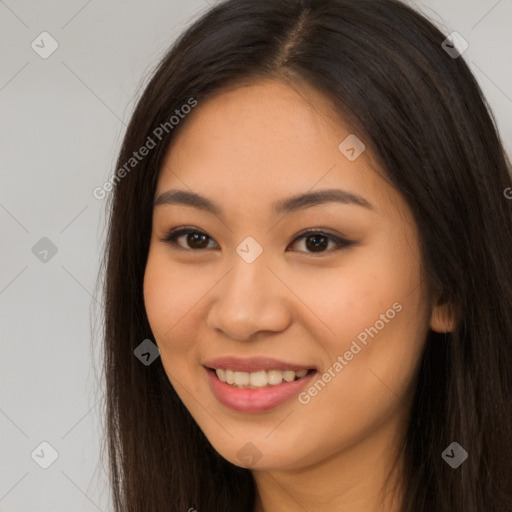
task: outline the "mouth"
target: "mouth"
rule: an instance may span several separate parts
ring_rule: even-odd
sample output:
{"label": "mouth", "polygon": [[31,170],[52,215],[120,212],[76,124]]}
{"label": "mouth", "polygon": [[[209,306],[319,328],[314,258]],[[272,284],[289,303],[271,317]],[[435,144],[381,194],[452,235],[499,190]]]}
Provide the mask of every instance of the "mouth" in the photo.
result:
{"label": "mouth", "polygon": [[291,383],[300,380],[313,373],[317,373],[315,369],[285,370],[274,369],[254,371],[253,372],[239,371],[227,368],[212,368],[206,367],[208,371],[215,375],[219,381],[237,389],[243,389],[262,390],[282,385],[284,383]]}
{"label": "mouth", "polygon": [[318,372],[316,368],[293,364],[268,358],[241,359],[233,357],[224,357],[203,364],[210,390],[220,404],[234,411],[245,413],[261,413],[272,410],[288,402],[305,388]]}

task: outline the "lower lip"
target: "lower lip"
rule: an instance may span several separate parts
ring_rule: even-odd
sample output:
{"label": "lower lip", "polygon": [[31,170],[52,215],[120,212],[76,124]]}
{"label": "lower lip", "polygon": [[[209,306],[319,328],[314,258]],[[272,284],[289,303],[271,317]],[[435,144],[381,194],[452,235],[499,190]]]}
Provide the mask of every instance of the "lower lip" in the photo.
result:
{"label": "lower lip", "polygon": [[285,402],[293,396],[298,394],[302,388],[306,385],[317,372],[312,372],[297,380],[261,389],[244,389],[236,388],[219,380],[214,370],[206,369],[208,375],[210,387],[212,391],[220,403],[229,408],[241,412],[245,412],[252,413],[263,412],[277,407]]}

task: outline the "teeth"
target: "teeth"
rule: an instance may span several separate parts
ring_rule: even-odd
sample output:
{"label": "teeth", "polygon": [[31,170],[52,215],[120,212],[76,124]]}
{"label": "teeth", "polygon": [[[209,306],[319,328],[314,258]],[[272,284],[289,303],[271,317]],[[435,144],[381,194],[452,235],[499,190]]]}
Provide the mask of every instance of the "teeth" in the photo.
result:
{"label": "teeth", "polygon": [[242,372],[236,371],[234,373],[234,382],[235,386],[240,387],[244,387],[249,385],[250,383],[250,374],[246,372]]}
{"label": "teeth", "polygon": [[272,385],[276,385],[281,384],[281,383],[283,379],[283,372],[279,370],[271,370],[267,372],[267,378],[268,384]]}
{"label": "teeth", "polygon": [[282,371],[280,370],[275,370],[251,372],[243,372],[220,368],[215,370],[218,377],[221,381],[238,388],[247,388],[251,389],[262,388],[281,384],[283,380],[288,383],[303,377],[308,373],[307,369],[297,371],[289,370]]}
{"label": "teeth", "polygon": [[[249,375],[249,379],[251,386],[258,387],[262,387],[266,386],[268,382],[267,380],[267,376],[266,371],[260,371],[256,372],[251,372]],[[238,384],[236,381],[234,383]]]}
{"label": "teeth", "polygon": [[295,372],[290,370],[287,370],[283,372],[283,379],[288,382],[292,382],[295,378]]}
{"label": "teeth", "polygon": [[223,382],[227,382],[228,384],[233,385],[235,381],[234,377],[235,373],[234,371],[230,370],[226,370],[225,373],[225,381],[222,379],[221,375],[217,374],[219,377],[219,379],[223,381]]}

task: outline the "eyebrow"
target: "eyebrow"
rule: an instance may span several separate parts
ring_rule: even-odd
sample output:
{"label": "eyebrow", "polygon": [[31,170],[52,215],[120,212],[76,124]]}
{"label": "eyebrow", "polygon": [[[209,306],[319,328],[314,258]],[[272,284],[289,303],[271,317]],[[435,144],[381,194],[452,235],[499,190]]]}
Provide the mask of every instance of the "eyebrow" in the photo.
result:
{"label": "eyebrow", "polygon": [[[356,205],[373,210],[373,206],[363,197],[345,190],[339,189],[327,189],[323,190],[296,195],[286,199],[277,201],[272,204],[272,209],[276,214],[293,212],[315,206],[331,202]],[[154,202],[154,207],[166,204],[176,204],[194,207],[211,213],[218,216],[222,216],[222,208],[210,199],[196,193],[179,189],[171,189],[158,196]]]}

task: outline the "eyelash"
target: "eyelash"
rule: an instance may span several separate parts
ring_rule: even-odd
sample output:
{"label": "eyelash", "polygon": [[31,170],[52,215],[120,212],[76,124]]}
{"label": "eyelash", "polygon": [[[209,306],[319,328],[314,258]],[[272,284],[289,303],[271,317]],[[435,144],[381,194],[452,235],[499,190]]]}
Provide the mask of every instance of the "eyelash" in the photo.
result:
{"label": "eyelash", "polygon": [[[292,242],[291,246],[301,239],[313,235],[320,235],[325,237],[330,241],[332,241],[338,244],[337,248],[329,250],[321,251],[317,253],[308,251],[297,251],[300,252],[305,252],[311,254],[324,254],[340,250],[353,244],[354,242],[323,231],[315,228],[308,228],[300,233]],[[213,239],[203,232],[195,229],[187,228],[175,228],[169,232],[166,236],[159,240],[165,243],[168,243],[178,248],[186,251],[201,252],[210,249],[190,249],[179,246],[176,240],[184,235],[193,234],[203,235],[212,240]]]}

